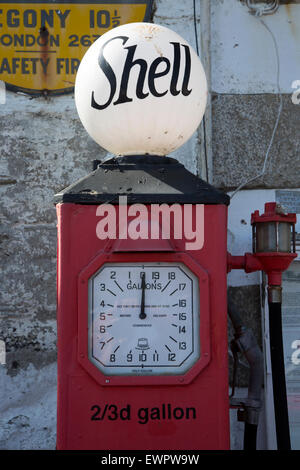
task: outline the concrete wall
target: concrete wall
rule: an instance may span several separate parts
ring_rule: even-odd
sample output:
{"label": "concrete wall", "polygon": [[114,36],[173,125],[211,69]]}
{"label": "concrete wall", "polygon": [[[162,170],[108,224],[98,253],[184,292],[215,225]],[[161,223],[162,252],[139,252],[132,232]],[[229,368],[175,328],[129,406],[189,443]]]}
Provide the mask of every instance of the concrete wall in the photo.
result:
{"label": "concrete wall", "polygon": [[[0,339],[6,342],[6,365],[0,365],[0,388],[6,392],[0,402],[0,448],[7,449],[55,448],[56,338],[56,216],[52,198],[55,193],[88,173],[92,167],[92,160],[105,158],[106,153],[89,138],[79,121],[75,107],[73,95],[49,98],[32,98],[19,93],[6,92],[6,103],[0,105],[0,131],[1,165],[0,173],[1,213],[0,247],[2,264],[1,287]],[[300,79],[300,55],[299,44],[300,4],[281,5],[276,14],[263,17],[264,24],[250,13],[244,3],[238,0],[202,0],[197,3],[197,22],[200,51],[210,84],[210,96],[205,119],[206,140],[201,126],[191,139],[173,155],[196,174],[206,177],[216,186],[231,193],[240,184],[261,172],[280,104],[277,80],[277,52],[280,66],[279,84],[282,95],[282,111],[279,124],[270,153],[266,174],[245,187],[233,197],[229,212],[228,250],[233,254],[241,254],[251,249],[250,214],[255,209],[263,210],[263,202],[274,199],[274,188],[299,188],[299,130],[300,106],[292,102],[293,82]],[[261,342],[260,275],[236,272],[229,275],[229,294],[244,313],[247,326],[251,327]],[[196,48],[192,0],[155,0],[153,21],[175,30]],[[241,431],[238,427],[232,442],[233,448],[241,448]],[[242,367],[238,385],[244,387],[247,382],[248,369]]]}
{"label": "concrete wall", "polygon": [[293,188],[299,187],[300,160],[296,157],[299,152],[299,141],[298,124],[300,117],[300,106],[295,105],[292,100],[293,84],[300,77],[300,51],[299,47],[300,35],[299,25],[300,17],[300,5],[294,3],[280,6],[278,11],[273,15],[258,18],[250,14],[247,7],[237,0],[227,0],[226,2],[216,1],[212,3],[212,37],[211,41],[213,129],[213,164],[214,184],[226,190],[236,188],[241,182],[246,181],[260,173],[263,166],[265,154],[272,134],[280,103],[278,92],[282,94],[282,112],[269,159],[265,176],[254,181],[247,187],[258,188],[288,187]]}

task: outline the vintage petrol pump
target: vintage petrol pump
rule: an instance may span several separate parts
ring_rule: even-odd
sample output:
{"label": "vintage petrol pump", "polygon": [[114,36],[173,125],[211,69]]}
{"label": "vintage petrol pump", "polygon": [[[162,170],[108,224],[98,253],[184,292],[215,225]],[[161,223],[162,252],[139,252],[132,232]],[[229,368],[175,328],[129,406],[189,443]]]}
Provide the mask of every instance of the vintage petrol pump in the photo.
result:
{"label": "vintage petrol pump", "polygon": [[132,450],[229,449],[229,413],[227,335],[227,208],[230,198],[195,176],[176,160],[165,156],[188,140],[200,123],[205,109],[207,89],[204,71],[197,55],[184,39],[168,29],[154,24],[138,23],[119,27],[105,34],[92,45],[82,60],[76,79],[75,96],[79,116],[90,135],[107,150],[116,155],[97,165],[93,172],[56,195],[58,223],[58,378],[57,449]]}
{"label": "vintage petrol pump", "polygon": [[[229,445],[229,414],[227,346],[226,272],[226,214],[228,199],[190,173],[174,159],[154,157],[126,157],[108,160],[83,180],[57,195],[59,272],[58,279],[58,370],[59,378],[58,401],[58,449],[226,449]],[[125,233],[138,210],[150,212],[140,223],[156,229],[157,220],[151,220],[151,209],[158,201],[162,201],[177,212],[171,216],[171,239],[125,239]],[[198,223],[198,230],[203,231],[203,243],[193,252],[185,247],[192,241],[184,235],[179,240],[174,237],[174,222],[179,225],[184,218],[193,217]],[[116,213],[118,238],[108,240],[98,239],[96,229],[101,220],[99,208]],[[127,199],[128,207],[117,204],[119,200],[114,188],[122,194],[131,187]],[[106,193],[98,192],[105,185],[111,190]],[[124,222],[127,209],[128,223]]]}

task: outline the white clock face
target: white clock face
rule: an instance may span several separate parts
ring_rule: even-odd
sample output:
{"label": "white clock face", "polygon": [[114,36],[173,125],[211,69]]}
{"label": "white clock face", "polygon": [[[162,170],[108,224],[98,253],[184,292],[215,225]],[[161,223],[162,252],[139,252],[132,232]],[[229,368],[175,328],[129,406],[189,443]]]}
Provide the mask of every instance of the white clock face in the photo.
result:
{"label": "white clock face", "polygon": [[151,262],[153,263],[117,263],[105,264],[89,281],[89,359],[104,375],[180,375],[186,373],[200,357],[199,318],[199,279],[182,263]]}

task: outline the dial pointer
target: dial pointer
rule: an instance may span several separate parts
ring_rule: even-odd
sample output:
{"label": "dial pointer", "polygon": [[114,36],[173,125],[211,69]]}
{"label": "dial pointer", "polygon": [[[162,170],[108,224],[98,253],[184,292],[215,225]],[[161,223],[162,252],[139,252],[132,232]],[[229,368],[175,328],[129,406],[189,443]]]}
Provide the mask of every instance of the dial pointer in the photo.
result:
{"label": "dial pointer", "polygon": [[139,317],[140,319],[144,319],[146,318],[145,309],[145,289],[146,285],[145,280],[145,273],[142,273],[142,281],[141,285],[142,289],[141,306],[140,314]]}

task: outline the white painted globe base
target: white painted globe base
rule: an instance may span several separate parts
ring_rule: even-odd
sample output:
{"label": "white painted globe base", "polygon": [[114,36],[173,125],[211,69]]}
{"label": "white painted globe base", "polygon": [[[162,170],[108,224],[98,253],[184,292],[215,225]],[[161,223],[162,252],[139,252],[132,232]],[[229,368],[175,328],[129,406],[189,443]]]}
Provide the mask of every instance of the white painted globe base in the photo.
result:
{"label": "white painted globe base", "polygon": [[199,57],[189,44],[180,35],[165,27],[151,23],[130,23],[110,30],[93,43],[84,56],[77,73],[75,87],[75,100],[78,113],[83,125],[89,134],[98,144],[109,152],[116,155],[167,155],[183,145],[192,135],[199,125],[204,115],[207,99],[207,83],[205,73]]}

